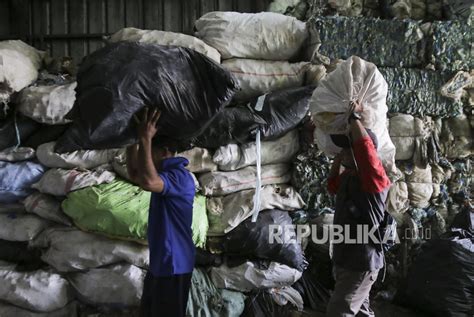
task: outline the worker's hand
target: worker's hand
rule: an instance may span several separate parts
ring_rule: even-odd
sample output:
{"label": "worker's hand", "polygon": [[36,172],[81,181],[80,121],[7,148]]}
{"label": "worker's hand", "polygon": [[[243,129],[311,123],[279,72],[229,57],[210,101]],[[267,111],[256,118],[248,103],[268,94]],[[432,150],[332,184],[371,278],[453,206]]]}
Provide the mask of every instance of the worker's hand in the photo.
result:
{"label": "worker's hand", "polygon": [[138,138],[142,140],[151,141],[156,134],[158,130],[157,123],[161,115],[161,112],[155,109],[151,110],[147,107],[143,111],[141,118],[138,124]]}
{"label": "worker's hand", "polygon": [[362,104],[358,100],[356,101],[352,101],[350,104],[350,113],[359,113],[359,114],[363,112],[364,108]]}

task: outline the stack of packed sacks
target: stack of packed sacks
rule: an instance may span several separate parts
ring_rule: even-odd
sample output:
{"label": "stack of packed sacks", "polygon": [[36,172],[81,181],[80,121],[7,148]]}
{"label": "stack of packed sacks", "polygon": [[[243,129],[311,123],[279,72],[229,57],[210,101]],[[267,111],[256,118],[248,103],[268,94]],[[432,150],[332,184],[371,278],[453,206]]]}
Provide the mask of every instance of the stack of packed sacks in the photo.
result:
{"label": "stack of packed sacks", "polygon": [[324,74],[325,70],[305,62],[299,62],[299,56],[300,52],[307,42],[309,35],[307,24],[294,18],[275,13],[263,12],[257,14],[230,12],[211,12],[204,15],[195,22],[196,36],[220,52],[222,60],[222,66],[231,72],[235,76],[241,88],[234,97],[234,101],[245,101],[272,91],[316,83]]}
{"label": "stack of packed sacks", "polygon": [[[303,201],[297,192],[288,184],[291,178],[290,163],[299,149],[299,138],[297,130],[292,130],[283,136],[274,140],[261,142],[262,186],[260,193],[260,205],[256,222],[252,222],[251,217],[255,211],[256,175],[256,166],[257,159],[255,142],[239,144],[234,142],[215,149],[212,159],[218,170],[197,175],[203,192],[207,197],[207,212],[209,221],[208,240],[208,250],[224,257],[224,263],[210,268],[210,276],[216,287],[251,294],[245,305],[247,311],[262,291],[269,294],[264,299],[269,300],[268,305],[284,305],[292,303],[285,308],[302,309],[303,301],[300,295],[290,287],[297,281],[306,267],[306,262],[301,245],[288,240],[288,232],[282,232],[282,243],[269,243],[269,237],[273,224],[284,231],[292,225],[292,219],[289,214],[304,207]],[[287,301],[276,303],[270,294],[281,294]]]}

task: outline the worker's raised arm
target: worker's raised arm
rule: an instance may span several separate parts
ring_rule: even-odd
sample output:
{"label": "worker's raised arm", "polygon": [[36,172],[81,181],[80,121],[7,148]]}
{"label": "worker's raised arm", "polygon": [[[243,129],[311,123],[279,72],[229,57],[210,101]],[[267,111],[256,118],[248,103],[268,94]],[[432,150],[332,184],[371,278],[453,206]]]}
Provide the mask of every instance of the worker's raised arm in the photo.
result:
{"label": "worker's raised arm", "polygon": [[161,113],[155,110],[153,112],[149,113],[148,109],[145,109],[143,116],[138,128],[139,146],[137,158],[137,179],[139,186],[145,190],[158,193],[162,192],[164,188],[164,183],[162,179],[159,175],[153,161],[152,150],[152,140],[157,131],[156,125]]}
{"label": "worker's raised arm", "polygon": [[366,193],[377,193],[381,192],[390,186],[390,182],[387,176],[381,161],[378,156],[376,148],[372,139],[365,128],[356,116],[351,116],[350,123],[350,130],[352,142],[352,147],[355,160],[357,164],[359,177],[361,179],[362,187]]}
{"label": "worker's raised arm", "polygon": [[137,184],[139,183],[138,176],[138,150],[139,146],[138,144],[134,144],[129,146],[126,148],[126,162],[127,172],[130,179],[133,183]]}

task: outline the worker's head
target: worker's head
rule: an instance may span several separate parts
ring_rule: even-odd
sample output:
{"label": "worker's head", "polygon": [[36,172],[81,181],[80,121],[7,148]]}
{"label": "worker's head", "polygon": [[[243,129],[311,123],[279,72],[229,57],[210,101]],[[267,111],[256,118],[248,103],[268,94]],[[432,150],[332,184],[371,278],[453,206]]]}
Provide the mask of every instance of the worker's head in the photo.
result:
{"label": "worker's head", "polygon": [[[351,144],[350,140],[347,136],[343,135],[337,135],[333,134],[329,136],[334,144],[342,149],[340,153],[341,159],[341,163],[345,168],[350,169],[355,169],[356,167],[353,155],[351,149]],[[376,150],[378,147],[378,141],[376,135],[369,129],[365,129],[370,137]]]}
{"label": "worker's head", "polygon": [[168,158],[173,157],[177,154],[178,148],[177,144],[171,140],[166,140],[164,143],[162,139],[158,139],[158,141],[154,141],[152,145],[152,156],[154,164],[158,167],[161,166],[161,162],[165,159]]}

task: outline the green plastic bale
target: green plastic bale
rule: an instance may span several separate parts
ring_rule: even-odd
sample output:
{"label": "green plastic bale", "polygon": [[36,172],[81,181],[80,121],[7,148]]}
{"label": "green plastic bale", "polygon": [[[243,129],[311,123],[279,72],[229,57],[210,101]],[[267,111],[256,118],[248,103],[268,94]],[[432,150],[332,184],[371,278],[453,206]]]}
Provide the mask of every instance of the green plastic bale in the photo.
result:
{"label": "green plastic bale", "polygon": [[420,67],[426,63],[425,54],[425,45],[423,39],[423,34],[418,22],[409,20],[382,20],[375,18],[369,18],[339,17],[313,17],[309,23],[311,29],[317,30],[314,34],[319,34],[319,38],[321,45],[319,49],[319,53],[332,59],[346,59],[354,55],[358,56],[379,66],[386,67]]}
{"label": "green plastic bale", "polygon": [[189,299],[187,305],[187,315],[197,317],[240,317],[244,310],[246,296],[239,292],[216,288],[209,276],[203,268],[195,268],[193,271]]}
{"label": "green plastic bale", "polygon": [[450,72],[437,72],[425,70],[400,68],[379,68],[380,73],[381,72],[388,84],[388,88],[387,105],[390,113],[404,113],[419,116],[453,117],[462,113],[463,106],[462,102],[458,101],[442,96],[439,89],[455,75]]}
{"label": "green plastic bale", "polygon": [[209,226],[206,209],[206,197],[201,195],[196,195],[194,200],[193,211],[192,229],[193,233],[193,238],[194,244],[198,247],[204,248],[206,243],[207,234]]}
{"label": "green plastic bale", "polygon": [[[134,240],[140,240],[145,241],[147,238],[148,215],[151,193],[143,190],[132,184],[121,180],[117,180],[109,184],[105,184],[86,188],[69,193],[66,200],[63,201],[62,206],[65,213],[72,218],[76,226],[86,231],[94,232],[113,237]],[[193,234],[193,240],[196,245],[203,247],[205,244],[208,226],[205,197],[197,194],[194,201],[193,218],[192,226]]]}
{"label": "green plastic bale", "polygon": [[151,193],[147,192],[132,184],[121,180],[117,180],[112,183],[89,187],[69,193],[66,200],[63,201],[62,206],[64,212],[73,219],[74,223],[79,227],[88,231],[97,232],[117,237],[141,239],[146,239],[147,233],[148,215]]}

